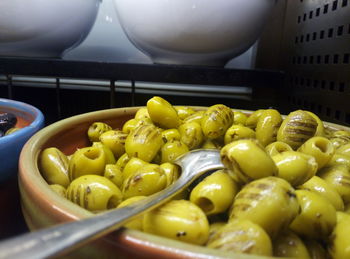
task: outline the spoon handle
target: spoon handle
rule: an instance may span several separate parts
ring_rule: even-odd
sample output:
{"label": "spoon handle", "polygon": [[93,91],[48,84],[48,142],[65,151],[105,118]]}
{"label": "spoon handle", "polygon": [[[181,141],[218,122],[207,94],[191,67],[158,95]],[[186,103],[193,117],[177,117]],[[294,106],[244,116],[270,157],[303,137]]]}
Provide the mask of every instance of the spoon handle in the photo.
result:
{"label": "spoon handle", "polygon": [[17,237],[11,238],[0,243],[0,258],[24,258],[31,259],[46,258],[52,256],[57,256],[65,254],[87,243],[111,232],[117,229],[140,214],[149,210],[168,200],[179,192],[184,186],[183,182],[177,182],[168,188],[139,202],[126,207],[113,210],[82,220],[75,221],[58,225],[33,232],[26,233]]}
{"label": "spoon handle", "polygon": [[191,156],[185,156],[183,160],[178,163],[183,169],[181,176],[177,181],[163,190],[131,205],[95,215],[86,219],[61,224],[48,228],[33,232],[28,233],[0,242],[0,258],[20,258],[33,259],[44,258],[63,255],[87,243],[111,232],[122,226],[128,221],[133,219],[142,213],[146,212],[166,202],[182,190],[187,187],[196,179],[204,173],[211,170],[223,168],[217,152],[210,151],[206,152],[202,152],[192,153]]}

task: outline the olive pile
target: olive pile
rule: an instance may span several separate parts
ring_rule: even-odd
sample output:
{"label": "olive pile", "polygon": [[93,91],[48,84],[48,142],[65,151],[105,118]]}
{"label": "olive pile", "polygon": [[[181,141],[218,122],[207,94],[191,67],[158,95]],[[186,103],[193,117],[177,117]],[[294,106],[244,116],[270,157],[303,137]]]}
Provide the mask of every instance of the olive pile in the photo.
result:
{"label": "olive pile", "polygon": [[17,122],[17,119],[15,115],[11,113],[0,113],[0,137],[10,134],[19,129],[15,127],[15,126]]}
{"label": "olive pile", "polygon": [[255,111],[249,116],[240,111],[235,111],[222,104],[213,105],[205,110],[196,111],[189,107],[172,105],[161,97],[154,97],[148,100],[146,107],[139,109],[137,113],[119,129],[115,129],[103,122],[94,122],[86,131],[92,145],[77,150],[68,157],[55,147],[46,148],[41,154],[39,164],[42,175],[55,191],[78,205],[95,213],[129,205],[161,190],[176,181],[181,173],[179,168],[172,162],[181,155],[196,148],[212,148],[219,149],[225,169],[214,172],[189,189],[182,192],[169,202],[127,223],[127,227],[182,241],[232,252],[272,256],[307,258],[350,258],[350,219],[350,131],[328,129],[315,114],[302,110],[293,111],[284,118],[276,109],[263,109]]}

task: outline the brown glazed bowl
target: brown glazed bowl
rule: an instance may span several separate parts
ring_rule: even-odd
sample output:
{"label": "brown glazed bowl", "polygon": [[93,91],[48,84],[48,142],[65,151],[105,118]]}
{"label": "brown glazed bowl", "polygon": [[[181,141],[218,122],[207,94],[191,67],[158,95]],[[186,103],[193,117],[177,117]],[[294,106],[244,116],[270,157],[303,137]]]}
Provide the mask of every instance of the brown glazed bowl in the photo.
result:
{"label": "brown glazed bowl", "polygon": [[[55,193],[49,186],[40,174],[38,167],[38,158],[41,151],[49,147],[56,147],[68,154],[73,153],[77,148],[89,145],[89,141],[86,133],[90,124],[97,121],[106,122],[116,129],[133,116],[139,107],[132,108],[118,108],[87,113],[65,119],[45,127],[33,136],[25,145],[21,153],[19,164],[19,184],[22,209],[25,220],[30,230],[36,230],[58,224],[86,218],[92,216],[92,213],[78,206]],[[189,244],[125,228],[121,229],[115,232],[90,243],[66,256],[72,258],[185,258],[226,258],[249,259],[262,259],[267,257],[238,254],[230,253]]]}

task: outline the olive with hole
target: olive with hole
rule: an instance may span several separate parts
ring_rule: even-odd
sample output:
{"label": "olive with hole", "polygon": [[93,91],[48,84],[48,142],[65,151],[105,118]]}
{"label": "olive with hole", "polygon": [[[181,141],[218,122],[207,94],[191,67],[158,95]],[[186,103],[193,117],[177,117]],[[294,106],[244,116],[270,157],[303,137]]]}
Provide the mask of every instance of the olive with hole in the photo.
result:
{"label": "olive with hole", "polygon": [[216,214],[225,212],[231,205],[238,191],[238,186],[230,176],[223,170],[219,170],[206,177],[199,183],[194,187],[190,194],[190,201],[197,205],[208,215]]}
{"label": "olive with hole", "polygon": [[102,176],[98,175],[84,175],[77,178],[71,182],[67,189],[66,193],[66,197],[71,201],[88,210],[95,212],[104,211],[110,209],[116,208],[122,200],[122,194],[119,188],[112,182],[106,178]]}
{"label": "olive with hole", "polygon": [[79,149],[75,151],[68,163],[68,174],[71,181],[83,175],[94,174],[99,175],[103,175],[106,163],[106,155],[101,147],[94,147],[86,147]]}

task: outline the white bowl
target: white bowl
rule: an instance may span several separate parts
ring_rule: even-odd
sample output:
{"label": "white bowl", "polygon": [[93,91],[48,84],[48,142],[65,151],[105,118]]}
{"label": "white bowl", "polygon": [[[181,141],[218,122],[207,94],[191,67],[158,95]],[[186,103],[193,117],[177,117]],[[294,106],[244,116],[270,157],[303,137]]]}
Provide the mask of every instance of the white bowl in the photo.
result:
{"label": "white bowl", "polygon": [[95,21],[101,0],[49,0],[45,1],[41,0],[0,0],[0,55],[5,56],[45,57],[61,57],[64,53],[80,44],[86,37],[90,31]]}
{"label": "white bowl", "polygon": [[115,7],[121,24],[130,41],[139,49],[149,55],[154,63],[189,65],[206,65],[223,66],[229,60],[247,50],[258,38],[277,0],[141,0],[114,0]]}

